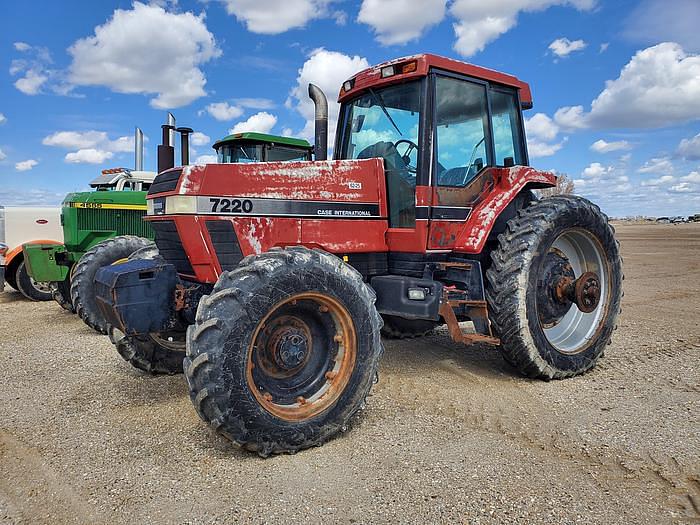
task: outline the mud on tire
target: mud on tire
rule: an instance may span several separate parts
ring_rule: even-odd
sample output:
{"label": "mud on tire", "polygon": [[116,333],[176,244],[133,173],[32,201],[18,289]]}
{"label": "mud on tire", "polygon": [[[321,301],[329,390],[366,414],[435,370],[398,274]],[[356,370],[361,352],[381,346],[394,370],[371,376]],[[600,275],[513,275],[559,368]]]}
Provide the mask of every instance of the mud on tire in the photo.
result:
{"label": "mud on tire", "polygon": [[[240,446],[263,456],[279,453],[290,453],[323,443],[348,426],[352,418],[363,405],[377,374],[378,362],[383,350],[380,337],[382,321],[374,306],[375,295],[356,270],[330,254],[301,247],[288,247],[245,258],[236,270],[222,274],[211,295],[200,300],[195,324],[188,328],[185,370],[192,401],[200,417],[218,432]],[[268,361],[268,348],[278,349],[297,338],[296,348],[306,348],[307,352],[298,352],[299,363],[271,365]],[[294,396],[299,392],[309,393],[318,385],[328,390],[318,390],[307,398]],[[306,328],[313,334],[308,339],[303,334]],[[354,354],[352,366],[345,367]],[[335,367],[324,373],[326,365]],[[308,375],[307,384],[300,380]]]}
{"label": "mud on tire", "polygon": [[[544,379],[557,379],[581,374],[594,367],[610,340],[620,308],[623,278],[619,245],[607,218],[598,207],[587,200],[576,196],[555,196],[541,200],[522,210],[507,223],[506,230],[498,236],[498,247],[491,253],[492,265],[487,272],[487,298],[492,325],[501,340],[501,348],[504,358],[525,376]],[[578,273],[592,269],[601,274],[602,294],[595,312],[584,315],[580,310],[563,312],[562,317],[543,320],[542,295],[549,293],[543,274],[548,257],[559,257],[559,247],[575,256],[568,262],[576,261],[577,245],[581,255]],[[558,330],[556,337],[551,334],[553,329]],[[571,308],[578,308],[572,302]]]}
{"label": "mud on tire", "polygon": [[76,312],[81,319],[90,327],[103,334],[107,334],[108,326],[97,305],[94,292],[94,280],[96,273],[101,267],[110,265],[127,258],[134,252],[153,243],[147,239],[129,235],[116,237],[104,241],[96,245],[83,255],[78,262],[73,273],[71,285],[71,299]]}
{"label": "mud on tire", "polygon": [[70,296],[70,273],[64,281],[56,282],[51,283],[50,287],[53,299],[64,309],[71,313],[75,313]]}

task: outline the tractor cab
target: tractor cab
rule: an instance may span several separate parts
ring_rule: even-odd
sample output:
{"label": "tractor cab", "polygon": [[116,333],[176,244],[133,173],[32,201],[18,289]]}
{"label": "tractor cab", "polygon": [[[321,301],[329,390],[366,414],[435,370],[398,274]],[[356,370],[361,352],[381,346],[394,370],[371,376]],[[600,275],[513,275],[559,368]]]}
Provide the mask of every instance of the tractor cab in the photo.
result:
{"label": "tractor cab", "polygon": [[[344,83],[339,96],[341,107],[335,152],[337,159],[383,158],[385,167],[391,227],[413,228],[417,219],[450,219],[464,221],[468,216],[467,211],[473,208],[493,185],[494,169],[528,165],[522,111],[532,106],[529,86],[515,77],[472,65],[432,55],[420,55],[395,60],[361,72]],[[431,188],[429,192],[416,192],[417,187]]]}
{"label": "tractor cab", "polygon": [[252,132],[232,134],[216,142],[213,146],[217,153],[217,163],[241,163],[287,161],[308,161],[312,160],[313,147],[305,140],[288,137],[284,137]]}
{"label": "tractor cab", "polygon": [[137,170],[131,170],[127,168],[114,168],[102,170],[101,175],[90,182],[90,186],[97,191],[147,191],[158,173],[149,171]]}

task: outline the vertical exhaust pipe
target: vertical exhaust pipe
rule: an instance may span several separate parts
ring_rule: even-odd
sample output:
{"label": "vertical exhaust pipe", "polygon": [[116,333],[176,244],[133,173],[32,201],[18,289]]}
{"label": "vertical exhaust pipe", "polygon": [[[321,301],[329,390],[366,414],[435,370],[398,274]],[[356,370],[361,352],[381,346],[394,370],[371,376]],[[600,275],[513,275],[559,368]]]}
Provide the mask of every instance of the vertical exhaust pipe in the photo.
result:
{"label": "vertical exhaust pipe", "polygon": [[167,123],[161,126],[162,130],[162,143],[157,147],[158,159],[158,173],[174,167],[175,157],[175,150],[173,146],[173,141],[175,130],[175,117],[170,113],[168,112]]}
{"label": "vertical exhaust pipe", "polygon": [[326,96],[318,86],[310,83],[308,89],[309,96],[315,104],[315,124],[314,151],[316,160],[326,160],[328,147],[328,104]]}
{"label": "vertical exhaust pipe", "polygon": [[181,165],[185,166],[189,164],[189,136],[193,131],[193,129],[188,127],[180,127],[175,130],[180,133],[181,139]]}
{"label": "vertical exhaust pipe", "polygon": [[135,130],[135,171],[143,171],[143,160],[144,152],[143,137],[143,133],[140,128],[136,127]]}

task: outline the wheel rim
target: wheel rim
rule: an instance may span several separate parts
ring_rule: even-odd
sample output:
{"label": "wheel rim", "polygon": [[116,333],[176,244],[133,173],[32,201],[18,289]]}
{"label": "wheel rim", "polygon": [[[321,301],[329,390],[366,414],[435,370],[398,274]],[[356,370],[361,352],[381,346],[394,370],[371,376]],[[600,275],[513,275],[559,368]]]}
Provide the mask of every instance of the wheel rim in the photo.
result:
{"label": "wheel rim", "polygon": [[276,417],[289,421],[299,421],[314,417],[333,406],[345,389],[351,377],[356,358],[356,335],[351,316],[345,307],[334,298],[314,292],[295,294],[275,305],[257,325],[248,351],[246,372],[248,387],[262,407]]}
{"label": "wheel rim", "polygon": [[170,333],[162,332],[164,333],[152,333],[148,335],[156,344],[168,350],[176,352],[184,352],[186,348],[186,344],[184,334],[176,332]]}
{"label": "wheel rim", "polygon": [[38,282],[34,280],[34,279],[30,277],[30,282],[32,287],[39,292],[47,294],[51,294],[51,288],[50,283],[46,282]]}
{"label": "wheel rim", "polygon": [[[608,304],[609,294],[609,271],[607,258],[599,240],[588,231],[580,229],[573,229],[560,234],[552,244],[546,257],[550,262],[554,256],[565,261],[566,269],[561,271],[559,281],[539,282],[537,287],[538,299],[538,318],[547,341],[558,351],[565,354],[575,354],[584,350],[602,327]],[[564,298],[564,289],[570,290],[568,297],[577,301],[580,305]],[[560,301],[555,307],[542,308],[545,304],[550,305],[557,302],[556,297]],[[586,295],[589,286],[593,293]]]}

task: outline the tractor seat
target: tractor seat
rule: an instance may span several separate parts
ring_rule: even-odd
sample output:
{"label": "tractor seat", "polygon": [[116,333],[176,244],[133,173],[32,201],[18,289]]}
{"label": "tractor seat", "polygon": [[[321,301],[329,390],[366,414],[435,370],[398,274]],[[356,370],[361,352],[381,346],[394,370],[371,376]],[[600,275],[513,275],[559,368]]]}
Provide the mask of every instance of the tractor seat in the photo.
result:
{"label": "tractor seat", "polygon": [[[461,166],[446,170],[444,173],[439,174],[438,179],[438,184],[442,186],[465,186],[465,178],[467,167],[465,166]],[[478,161],[471,167],[469,175],[466,181],[468,184],[483,167],[483,163]]]}
{"label": "tractor seat", "polygon": [[363,149],[357,156],[358,159],[379,158],[384,159],[387,175],[397,176],[398,175],[407,183],[414,187],[416,184],[415,174],[413,174],[407,169],[406,164],[403,159],[394,146],[393,142],[380,141]]}

